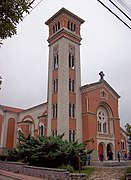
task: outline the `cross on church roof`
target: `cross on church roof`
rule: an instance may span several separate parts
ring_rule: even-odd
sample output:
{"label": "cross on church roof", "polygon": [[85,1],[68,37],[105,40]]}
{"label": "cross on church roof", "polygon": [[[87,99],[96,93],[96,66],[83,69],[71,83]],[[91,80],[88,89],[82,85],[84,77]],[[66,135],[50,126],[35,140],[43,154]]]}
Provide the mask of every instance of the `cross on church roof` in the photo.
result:
{"label": "cross on church roof", "polygon": [[99,76],[100,74],[100,81],[104,80],[105,73],[104,75],[103,71],[100,71]]}

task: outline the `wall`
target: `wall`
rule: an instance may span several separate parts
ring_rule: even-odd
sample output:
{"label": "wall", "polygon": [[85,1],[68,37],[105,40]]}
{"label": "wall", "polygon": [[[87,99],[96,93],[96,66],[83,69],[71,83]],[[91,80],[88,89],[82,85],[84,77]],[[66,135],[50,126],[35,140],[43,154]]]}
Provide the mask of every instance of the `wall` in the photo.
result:
{"label": "wall", "polygon": [[56,169],[46,168],[30,166],[24,164],[20,164],[19,162],[19,164],[10,162],[2,162],[1,160],[0,165],[0,169],[6,170],[16,173],[25,174],[23,175],[28,175],[36,177],[44,178],[48,180],[74,180],[72,179],[77,180],[86,180],[86,174],[72,174],[67,171],[63,169]]}

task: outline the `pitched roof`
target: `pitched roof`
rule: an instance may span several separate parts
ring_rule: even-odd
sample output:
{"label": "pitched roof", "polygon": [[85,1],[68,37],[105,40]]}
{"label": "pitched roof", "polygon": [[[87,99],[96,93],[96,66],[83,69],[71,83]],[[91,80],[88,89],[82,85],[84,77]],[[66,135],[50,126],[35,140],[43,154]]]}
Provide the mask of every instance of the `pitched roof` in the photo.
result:
{"label": "pitched roof", "polygon": [[80,90],[88,89],[88,88],[96,86],[102,84],[106,86],[119,98],[120,98],[119,94],[104,80],[99,81],[94,83],[84,85],[80,87]]}
{"label": "pitched roof", "polygon": [[48,25],[51,21],[62,13],[65,12],[65,13],[70,15],[71,16],[72,16],[80,22],[81,24],[85,22],[85,21],[76,15],[64,8],[61,8],[58,12],[53,15],[50,19],[45,22],[46,25]]}
{"label": "pitched roof", "polygon": [[18,113],[22,111],[23,111],[23,109],[12,107],[2,105],[3,110],[6,111],[11,112]]}

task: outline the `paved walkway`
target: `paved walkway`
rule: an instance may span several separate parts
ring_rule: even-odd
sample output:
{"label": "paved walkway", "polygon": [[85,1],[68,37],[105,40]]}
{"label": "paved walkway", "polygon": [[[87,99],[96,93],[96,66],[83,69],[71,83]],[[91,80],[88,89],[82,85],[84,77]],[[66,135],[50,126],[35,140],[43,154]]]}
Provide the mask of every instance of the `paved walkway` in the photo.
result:
{"label": "paved walkway", "polygon": [[24,175],[16,173],[14,173],[10,171],[0,170],[0,180],[46,180],[46,179],[35,177]]}
{"label": "paved walkway", "polygon": [[120,180],[123,176],[124,178],[125,168],[126,167],[97,167],[96,169],[91,175],[88,179],[89,180]]}

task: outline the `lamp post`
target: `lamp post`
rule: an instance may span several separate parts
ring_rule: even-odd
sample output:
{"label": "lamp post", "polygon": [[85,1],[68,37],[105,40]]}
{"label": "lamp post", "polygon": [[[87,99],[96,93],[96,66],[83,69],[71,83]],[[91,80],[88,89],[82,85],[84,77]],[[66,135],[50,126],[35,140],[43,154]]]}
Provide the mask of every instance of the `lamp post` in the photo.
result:
{"label": "lamp post", "polygon": [[1,90],[2,79],[1,75],[0,78],[0,88]]}

